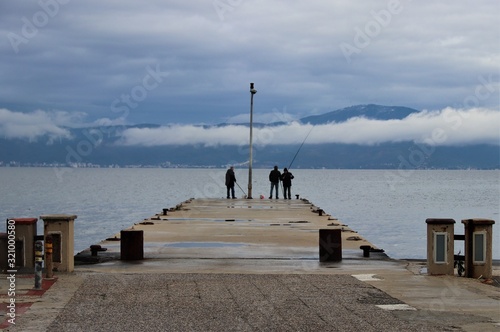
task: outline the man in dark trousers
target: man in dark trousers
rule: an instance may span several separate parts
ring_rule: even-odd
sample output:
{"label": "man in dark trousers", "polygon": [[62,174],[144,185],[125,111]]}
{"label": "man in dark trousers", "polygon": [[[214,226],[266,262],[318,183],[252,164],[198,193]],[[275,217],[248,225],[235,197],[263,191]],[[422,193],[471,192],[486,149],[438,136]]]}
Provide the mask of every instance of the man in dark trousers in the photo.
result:
{"label": "man in dark trousers", "polygon": [[271,182],[271,186],[269,199],[272,199],[273,191],[274,186],[276,190],[276,199],[278,199],[279,193],[279,183],[281,179],[281,174],[279,170],[278,171],[278,166],[274,166],[274,169],[270,172],[269,177],[269,181]]}
{"label": "man in dark trousers", "polygon": [[236,180],[234,171],[234,167],[232,166],[227,170],[225,180],[225,184],[227,188],[227,199],[231,198],[230,197],[230,193],[231,191],[231,196],[234,200],[236,198],[235,195],[234,184],[235,186]]}
{"label": "man in dark trousers", "polygon": [[[282,175],[282,181],[283,185],[284,197],[286,199],[291,199],[291,189],[292,181],[290,180],[294,179],[294,177],[292,173],[287,170],[287,168],[284,168],[284,171]],[[287,191],[288,193],[288,198],[287,195]]]}

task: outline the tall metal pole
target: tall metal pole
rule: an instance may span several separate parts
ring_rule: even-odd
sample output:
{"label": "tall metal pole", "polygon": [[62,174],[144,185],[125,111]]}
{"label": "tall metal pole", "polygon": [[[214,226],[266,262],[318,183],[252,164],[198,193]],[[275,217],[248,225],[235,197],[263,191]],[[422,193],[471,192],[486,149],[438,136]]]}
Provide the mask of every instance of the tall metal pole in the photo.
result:
{"label": "tall metal pole", "polygon": [[252,152],[253,128],[253,96],[258,91],[254,89],[254,83],[250,83],[251,102],[250,107],[250,137],[249,148],[250,154],[249,159],[249,163],[248,192],[247,197],[248,199],[252,199],[252,163],[253,159]]}

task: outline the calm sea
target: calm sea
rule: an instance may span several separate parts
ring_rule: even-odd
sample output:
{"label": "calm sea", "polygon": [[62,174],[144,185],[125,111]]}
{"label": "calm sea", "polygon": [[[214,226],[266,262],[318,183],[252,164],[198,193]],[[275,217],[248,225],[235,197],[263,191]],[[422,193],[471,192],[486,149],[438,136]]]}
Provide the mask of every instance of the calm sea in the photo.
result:
{"label": "calm sea", "polygon": [[[399,170],[291,170],[295,177],[292,187],[292,195],[299,194],[363,235],[393,258],[426,259],[426,218],[452,218],[456,220],[455,234],[463,234],[462,219],[477,218],[495,219],[493,257],[500,260],[500,233],[499,229],[500,197],[500,171],[454,170],[429,170],[421,171]],[[75,253],[89,247],[129,226],[190,198],[225,197],[224,177],[226,169],[140,169],[0,168],[0,215],[2,219],[21,217],[38,217],[44,214],[76,214],[78,218],[75,223]],[[253,196],[256,200],[260,195],[269,196],[268,169],[253,169]],[[236,187],[237,196],[242,197],[248,186],[248,169],[235,169],[238,183],[241,188]],[[42,235],[42,222],[38,221],[38,233]],[[0,231],[5,231],[5,222],[1,222]],[[458,246],[456,252],[464,249]]]}

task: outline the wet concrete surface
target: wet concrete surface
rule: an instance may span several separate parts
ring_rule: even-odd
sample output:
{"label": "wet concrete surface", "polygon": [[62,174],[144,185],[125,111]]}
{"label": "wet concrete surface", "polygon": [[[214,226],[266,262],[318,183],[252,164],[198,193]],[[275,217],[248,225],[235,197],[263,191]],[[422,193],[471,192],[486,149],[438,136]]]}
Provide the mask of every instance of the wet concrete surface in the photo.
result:
{"label": "wet concrete surface", "polygon": [[[28,311],[19,316],[17,326],[6,327],[7,331],[89,331],[93,330],[120,331],[138,330],[151,331],[295,331],[500,331],[500,289],[479,280],[447,276],[427,276],[425,261],[392,260],[379,250],[364,258],[359,246],[372,244],[361,235],[326,213],[320,217],[314,204],[300,200],[205,200],[189,200],[168,212],[167,217],[159,214],[136,224],[131,228],[144,230],[144,260],[120,261],[120,241],[103,241],[100,245],[108,250],[98,253],[98,259],[92,257],[89,250],[82,252],[74,273],[57,274],[57,282],[33,303]],[[333,228],[342,230],[342,262],[319,262],[319,247],[318,230],[324,228]],[[494,265],[494,275],[500,275],[499,265]],[[101,263],[87,264],[92,259]]]}

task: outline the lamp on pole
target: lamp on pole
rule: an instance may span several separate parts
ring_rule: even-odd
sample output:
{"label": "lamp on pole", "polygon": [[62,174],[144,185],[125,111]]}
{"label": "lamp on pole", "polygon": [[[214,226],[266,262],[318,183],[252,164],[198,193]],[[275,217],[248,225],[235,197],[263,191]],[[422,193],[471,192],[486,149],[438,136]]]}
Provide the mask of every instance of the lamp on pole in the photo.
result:
{"label": "lamp on pole", "polygon": [[254,83],[250,83],[251,102],[250,105],[250,136],[249,149],[250,153],[249,160],[249,167],[248,188],[247,198],[252,200],[252,162],[253,158],[252,154],[252,150],[253,128],[253,100],[254,94],[258,93],[256,92],[258,91],[254,89]]}

